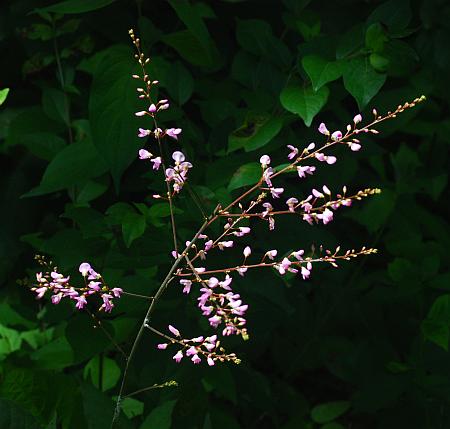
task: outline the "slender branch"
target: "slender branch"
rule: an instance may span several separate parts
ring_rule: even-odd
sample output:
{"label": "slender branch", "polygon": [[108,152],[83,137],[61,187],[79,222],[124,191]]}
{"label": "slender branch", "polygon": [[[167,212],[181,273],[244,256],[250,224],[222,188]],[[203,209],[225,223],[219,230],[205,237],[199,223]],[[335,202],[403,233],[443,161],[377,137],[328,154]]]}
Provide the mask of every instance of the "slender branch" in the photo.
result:
{"label": "slender branch", "polygon": [[125,295],[141,298],[148,300],[151,300],[155,298],[151,296],[149,296],[138,294],[132,293],[124,291],[122,291],[122,294]]}
{"label": "slender branch", "polygon": [[155,384],[151,386],[149,386],[145,388],[139,389],[131,393],[124,396],[124,398],[128,398],[147,391],[166,387],[177,387],[178,383],[174,380],[173,380],[160,384]]}

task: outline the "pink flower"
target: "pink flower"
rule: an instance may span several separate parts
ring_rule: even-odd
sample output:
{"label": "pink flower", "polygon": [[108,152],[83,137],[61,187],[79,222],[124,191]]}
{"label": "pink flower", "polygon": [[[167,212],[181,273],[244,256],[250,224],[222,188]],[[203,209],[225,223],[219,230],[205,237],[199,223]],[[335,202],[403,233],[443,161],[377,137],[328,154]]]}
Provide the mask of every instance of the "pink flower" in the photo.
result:
{"label": "pink flower", "polygon": [[332,156],[327,156],[326,159],[327,164],[331,165],[335,163],[337,159],[336,157]]}
{"label": "pink flower", "polygon": [[342,135],[343,136],[341,131],[336,131],[331,135],[331,139],[334,141],[337,141],[342,139]]}
{"label": "pink flower", "polygon": [[270,167],[266,169],[265,170],[263,174],[263,178],[266,183],[269,187],[272,187],[272,183],[270,177],[273,173],[273,169]]}
{"label": "pink flower", "polygon": [[146,115],[148,113],[145,111],[139,111],[135,113],[135,116],[139,116],[138,117]]}
{"label": "pink flower", "polygon": [[192,346],[186,351],[186,355],[187,357],[197,354],[198,351],[196,347]]}
{"label": "pink flower", "polygon": [[247,258],[249,255],[250,257],[251,252],[251,248],[248,246],[246,246],[243,252],[244,257]]}
{"label": "pink flower", "polygon": [[184,161],[185,161],[185,156],[182,152],[178,151],[175,151],[172,155],[173,160],[178,164]]}
{"label": "pink flower", "polygon": [[58,293],[58,294],[53,295],[51,298],[52,303],[56,305],[57,304],[60,302],[63,295],[62,293]]}
{"label": "pink flower", "polygon": [[182,132],[182,129],[180,128],[168,128],[170,129],[166,129],[165,134],[172,138],[176,140],[178,139],[178,135]]}
{"label": "pink flower", "polygon": [[149,136],[151,134],[151,130],[147,129],[139,128],[138,131],[138,137],[143,138]]}
{"label": "pink flower", "polygon": [[312,175],[316,169],[316,167],[312,166],[297,166],[297,171],[300,178],[305,178],[306,176],[306,174]]}
{"label": "pink flower", "polygon": [[353,121],[355,125],[361,122],[362,121],[362,117],[361,114],[357,114],[353,119]]}
{"label": "pink flower", "polygon": [[173,357],[173,359],[177,362],[175,363],[179,363],[183,357],[183,354],[181,350],[179,350]]}
{"label": "pink flower", "polygon": [[101,299],[102,297],[103,303],[100,309],[104,309],[105,312],[111,312],[114,306],[114,305],[111,300],[112,298],[113,297],[109,294],[105,294],[102,294]]}
{"label": "pink flower", "polygon": [[209,288],[214,288],[219,284],[219,280],[215,277],[210,277],[207,282]]}
{"label": "pink flower", "polygon": [[332,221],[333,219],[333,212],[327,208],[326,208],[323,213],[321,213],[317,214],[317,218],[322,220],[324,225]]}
{"label": "pink flower", "polygon": [[301,268],[301,274],[304,280],[308,279],[310,275],[310,271],[305,267],[303,265]]}
{"label": "pink flower", "polygon": [[44,295],[46,292],[48,288],[46,287],[40,287],[42,288],[38,288],[34,291],[37,293],[36,299],[41,299]]}
{"label": "pink flower", "polygon": [[124,291],[120,288],[114,288],[112,289],[111,290],[112,294],[113,292],[114,297],[119,298],[120,298],[120,297],[123,292]]}
{"label": "pink flower", "polygon": [[80,264],[79,268],[79,272],[81,273],[83,277],[86,277],[88,273],[92,270],[92,268],[89,263],[85,262],[81,264]]}
{"label": "pink flower", "polygon": [[313,142],[309,144],[306,149],[308,151],[313,150],[315,147],[315,142],[314,144]]}
{"label": "pink flower", "polygon": [[217,328],[221,322],[222,320],[222,318],[216,314],[212,317],[208,319],[209,322],[212,327]]}
{"label": "pink flower", "polygon": [[148,151],[144,149],[140,149],[139,152],[139,157],[141,160],[150,159],[153,155]]}
{"label": "pink flower", "polygon": [[277,250],[271,250],[266,252],[267,257],[271,260],[275,260],[274,259],[277,255]]}
{"label": "pink flower", "polygon": [[151,104],[148,109],[149,112],[151,113],[155,113],[157,109],[155,105],[156,104]]}
{"label": "pink flower", "polygon": [[200,357],[196,354],[191,358],[191,359],[194,364],[199,364],[201,361]]}
{"label": "pink flower", "polygon": [[351,143],[350,145],[350,149],[353,151],[359,151],[361,147],[361,145],[357,143]]}
{"label": "pink flower", "polygon": [[207,362],[209,366],[214,366],[215,364],[214,360],[209,356],[208,355]]}
{"label": "pink flower", "polygon": [[270,188],[270,191],[273,198],[279,198],[282,193],[284,192],[284,188]]}
{"label": "pink flower", "polygon": [[287,146],[291,151],[288,156],[288,159],[292,159],[297,156],[299,151],[298,148],[295,147],[291,145],[287,145]]}
{"label": "pink flower", "polygon": [[318,130],[321,134],[329,136],[330,134],[330,133],[325,124],[324,123],[320,123]]}
{"label": "pink flower", "polygon": [[80,309],[80,310],[84,308],[84,307],[87,303],[87,302],[84,295],[80,295],[82,296],[75,297],[76,302],[77,300],[76,307],[76,308]]}
{"label": "pink flower", "polygon": [[296,198],[292,197],[285,201],[289,208],[289,211],[294,212],[295,210],[295,206],[298,202],[298,200]]}
{"label": "pink flower", "polygon": [[328,195],[331,195],[331,191],[329,189],[326,185],[323,185],[322,190],[323,188],[324,193]]}
{"label": "pink flower", "polygon": [[231,291],[231,287],[229,286],[232,282],[233,279],[227,274],[224,281],[219,282],[219,286],[224,289],[227,290]]}
{"label": "pink flower", "polygon": [[158,344],[157,347],[160,350],[165,350],[168,346],[168,344],[166,343],[160,343],[162,344]]}
{"label": "pink flower", "polygon": [[182,279],[181,281],[180,279],[180,284],[182,284],[184,286],[183,291],[183,293],[189,294],[192,285],[192,281],[190,280]]}
{"label": "pink flower", "polygon": [[271,162],[271,160],[269,156],[267,155],[263,155],[262,157],[261,155],[260,161],[262,168],[265,169]]}
{"label": "pink flower", "polygon": [[153,170],[159,170],[159,168],[162,162],[161,157],[155,157],[150,160],[153,164]]}
{"label": "pink flower", "polygon": [[319,198],[324,198],[324,195],[320,192],[315,189],[312,189],[312,193],[314,197]]}
{"label": "pink flower", "polygon": [[179,337],[181,336],[179,331],[174,326],[170,325],[169,324],[168,328],[171,333],[176,336]]}

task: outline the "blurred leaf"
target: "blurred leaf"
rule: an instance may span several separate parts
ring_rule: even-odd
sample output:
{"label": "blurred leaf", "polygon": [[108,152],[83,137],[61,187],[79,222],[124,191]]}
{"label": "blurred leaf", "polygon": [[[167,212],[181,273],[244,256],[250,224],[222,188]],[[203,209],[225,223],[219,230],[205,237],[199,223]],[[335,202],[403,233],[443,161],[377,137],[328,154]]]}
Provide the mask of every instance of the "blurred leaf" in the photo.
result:
{"label": "blurred leaf", "polygon": [[342,76],[341,64],[336,61],[328,61],[318,56],[313,55],[310,55],[303,57],[302,62],[303,67],[311,80],[314,90],[314,91],[318,91],[322,86],[329,82],[333,81],[337,79]]}
{"label": "blurred leaf", "polygon": [[[96,388],[100,388],[99,384],[100,380],[100,372],[101,374],[101,390],[104,391],[108,390],[115,386],[119,380],[121,375],[121,371],[119,367],[115,361],[107,357],[103,356],[96,355],[90,360],[84,368],[83,372],[83,376],[85,379],[90,378],[93,384]],[[102,366],[100,371],[100,365]]]}
{"label": "blurred leaf", "polygon": [[144,410],[144,403],[140,401],[130,397],[126,397],[122,400],[121,404],[121,408],[124,414],[130,419],[134,418],[134,417],[142,415]]}
{"label": "blurred leaf", "polygon": [[43,91],[42,103],[44,111],[50,118],[54,120],[61,121],[67,125],[69,125],[69,116],[66,95],[60,90],[52,88],[45,88]]}
{"label": "blurred leaf", "polygon": [[61,14],[73,14],[89,12],[95,10],[102,8],[116,1],[117,0],[66,0],[43,8],[37,9],[41,12],[47,12]]}
{"label": "blurred leaf", "polygon": [[176,402],[176,400],[171,400],[163,403],[152,409],[152,410],[145,419],[139,429],[153,429],[157,428],[160,429],[170,429],[172,420],[172,412]]}
{"label": "blurred leaf", "polygon": [[390,31],[397,31],[405,29],[408,25],[412,17],[411,13],[410,0],[388,0],[377,7],[368,18],[368,23],[371,23],[379,21],[386,25]]}
{"label": "blurred leaf", "polygon": [[382,26],[377,22],[368,27],[366,31],[365,40],[365,44],[367,48],[374,52],[378,53],[383,51],[384,44],[388,39]]}
{"label": "blurred leaf", "polygon": [[238,169],[233,175],[228,186],[228,190],[231,191],[242,187],[256,184],[262,175],[262,169],[260,164],[255,162],[245,164],[238,168]]}
{"label": "blurred leaf", "polygon": [[5,89],[0,90],[0,106],[4,103],[7,97],[9,92],[9,88],[5,88]]}
{"label": "blurred leaf", "polygon": [[305,125],[309,127],[315,117],[325,105],[328,99],[329,91],[327,87],[322,87],[315,93],[312,87],[303,87],[298,84],[292,83],[285,88],[283,90],[280,95],[280,99],[281,103],[285,109],[300,116],[304,121]]}
{"label": "blurred leaf", "polygon": [[243,148],[247,152],[259,149],[269,143],[281,130],[283,122],[280,117],[254,116],[245,122],[243,126],[231,133],[228,140],[228,151],[231,152]]}
{"label": "blurred leaf", "polygon": [[32,197],[46,194],[65,189],[77,184],[85,182],[86,179],[96,177],[104,173],[107,169],[103,161],[99,156],[97,151],[89,139],[86,139],[67,146],[59,152],[47,167],[41,180],[40,185],[23,195],[25,197]]}
{"label": "blurred leaf", "polygon": [[130,247],[133,241],[143,235],[145,231],[146,227],[146,219],[144,215],[139,214],[135,212],[128,212],[124,217],[122,221],[122,231],[125,244],[128,247]]}
{"label": "blurred leaf", "polygon": [[122,174],[136,157],[137,152],[142,144],[137,136],[137,130],[139,126],[143,126],[143,121],[134,115],[135,111],[145,110],[146,106],[138,102],[136,95],[136,81],[130,77],[136,68],[131,51],[127,47],[117,46],[113,49],[108,49],[107,53],[100,61],[95,69],[89,102],[89,113],[93,142],[99,153],[105,160],[111,172],[117,190]]}
{"label": "blurred leaf", "polygon": [[311,411],[311,417],[314,422],[319,423],[326,423],[331,421],[339,417],[348,411],[351,407],[351,403],[347,401],[337,401],[335,402],[330,402],[318,405],[314,407]]}
{"label": "blurred leaf", "polygon": [[344,85],[348,92],[354,97],[358,104],[359,110],[362,111],[373,97],[377,94],[386,81],[386,75],[376,72],[371,65],[368,58],[356,58],[349,61],[345,67],[343,76],[344,80]]}
{"label": "blurred leaf", "polygon": [[435,343],[446,351],[448,351],[448,346],[450,335],[450,294],[446,294],[440,296],[435,300],[430,309],[426,318],[422,323],[421,328],[425,339]]}

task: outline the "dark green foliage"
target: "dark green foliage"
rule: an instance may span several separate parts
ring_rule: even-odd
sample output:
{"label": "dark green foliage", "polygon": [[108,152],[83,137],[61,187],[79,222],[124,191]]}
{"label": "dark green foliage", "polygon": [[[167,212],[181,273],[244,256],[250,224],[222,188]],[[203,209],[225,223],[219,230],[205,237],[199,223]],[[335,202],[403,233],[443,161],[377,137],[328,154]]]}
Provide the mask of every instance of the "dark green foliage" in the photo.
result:
{"label": "dark green foliage", "polygon": [[[286,179],[286,193],[298,196],[326,183],[331,190],[381,187],[382,194],[337,212],[332,224],[311,227],[292,217],[277,221],[277,229],[269,234],[266,225],[251,221],[254,252],[275,248],[282,253],[319,244],[349,248],[365,245],[379,248],[379,254],[342,264],[339,269],[316,268],[309,282],[260,271],[235,280],[236,288],[249,304],[249,342],[229,341],[225,346],[239,355],[243,364],[209,367],[173,363],[171,351],[156,351],[157,338],[146,332],[130,371],[126,393],[175,380],[179,387],[153,388],[125,399],[118,427],[142,429],[278,428],[285,429],[433,429],[450,427],[450,316],[448,151],[450,140],[450,5],[445,0],[331,1],[285,0],[159,1],[105,0],[14,0],[0,5],[0,45],[2,60],[0,87],[0,138],[3,208],[1,212],[0,373],[0,428],[54,429],[109,428],[125,360],[115,344],[128,352],[148,302],[124,295],[110,316],[89,305],[89,312],[77,312],[69,302],[54,306],[46,300],[36,301],[26,285],[34,277],[33,253],[46,254],[75,279],[79,262],[90,261],[110,284],[135,294],[152,295],[168,271],[172,247],[168,205],[150,196],[165,191],[160,177],[135,158],[144,141],[137,138],[137,128],[147,126],[133,112],[149,107],[136,98],[136,81],[130,77],[137,69],[126,31],[133,27],[149,57],[151,77],[160,81],[160,93],[171,100],[171,109],[161,114],[162,126],[184,128],[180,142],[167,141],[166,153],[182,147],[193,166],[190,185],[204,211],[209,213],[219,201],[225,204],[260,178],[259,156],[267,152],[277,165],[287,163],[287,144],[302,147],[323,137],[315,131],[323,120],[331,130],[343,129],[359,111],[368,120],[374,106],[380,114],[425,93],[428,101],[380,127],[380,136],[362,136],[363,148],[357,153],[336,149],[337,162],[305,180]],[[182,295],[174,281],[160,303],[152,323],[162,331],[171,322],[190,338],[210,331],[195,308],[195,297]],[[186,190],[175,203],[180,238],[189,240],[203,217]],[[211,258],[210,265],[224,266],[232,252]]]}

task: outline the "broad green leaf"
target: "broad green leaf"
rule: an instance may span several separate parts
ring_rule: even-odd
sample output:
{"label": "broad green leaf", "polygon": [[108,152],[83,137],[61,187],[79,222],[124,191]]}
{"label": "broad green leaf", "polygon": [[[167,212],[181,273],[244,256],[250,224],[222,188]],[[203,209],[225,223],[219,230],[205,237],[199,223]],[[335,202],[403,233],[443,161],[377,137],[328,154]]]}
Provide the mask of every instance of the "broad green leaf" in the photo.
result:
{"label": "broad green leaf", "polygon": [[92,180],[88,180],[82,185],[80,185],[78,192],[76,196],[76,204],[84,205],[97,198],[106,192],[108,188],[108,183],[102,183]]}
{"label": "broad green leaf", "polygon": [[136,80],[132,79],[131,75],[136,69],[131,50],[126,47],[117,46],[113,49],[109,49],[107,53],[100,61],[95,69],[89,102],[89,113],[93,142],[98,151],[104,158],[112,174],[116,189],[118,189],[121,177],[126,168],[136,159],[138,150],[143,144],[137,136],[137,128],[146,126],[146,118],[137,118],[134,113],[148,107],[136,98]]}
{"label": "broad green leaf", "polygon": [[300,116],[304,121],[305,125],[309,127],[315,117],[325,105],[328,99],[329,91],[327,87],[322,87],[315,93],[312,87],[304,87],[297,83],[292,83],[283,89],[280,95],[280,102],[285,109]]}
{"label": "broad green leaf", "polygon": [[337,48],[336,49],[336,59],[342,59],[349,55],[353,53],[359,48],[361,48],[364,42],[364,34],[365,29],[363,24],[359,23],[350,28],[347,32],[340,36]]}
{"label": "broad green leaf", "polygon": [[354,97],[358,104],[359,110],[362,111],[373,97],[377,94],[386,81],[386,75],[376,72],[370,64],[369,58],[365,57],[366,58],[356,58],[350,61],[346,64],[343,76],[344,80],[344,85],[348,92]]}
{"label": "broad green leaf", "polygon": [[448,346],[450,335],[450,294],[446,294],[440,296],[435,300],[430,309],[426,318],[421,325],[421,329],[425,339],[433,342],[448,352]]}
{"label": "broad green leaf", "polygon": [[281,130],[283,123],[282,117],[268,117],[264,115],[259,116],[251,116],[244,125],[230,134],[228,141],[228,153],[243,148],[247,152],[253,151],[262,147],[269,143],[272,139],[276,137]]}
{"label": "broad green leaf", "polygon": [[5,89],[0,90],[0,106],[4,103],[7,97],[9,92],[9,88],[5,88]]}
{"label": "broad green leaf", "polygon": [[103,161],[99,156],[97,151],[88,138],[82,141],[76,142],[66,147],[58,153],[48,166],[42,178],[39,186],[26,193],[23,197],[29,197],[42,195],[65,189],[84,182],[89,178],[97,177],[107,171],[107,167]]}
{"label": "broad green leaf", "polygon": [[314,90],[314,91],[318,91],[321,87],[327,83],[335,80],[342,76],[342,68],[340,62],[336,61],[329,61],[318,56],[314,55],[309,55],[302,58],[302,63],[303,67],[311,80]]}
{"label": "broad green leaf", "polygon": [[405,29],[411,21],[412,15],[411,11],[410,0],[388,0],[377,7],[367,19],[368,23],[373,23],[379,21],[386,25],[390,31],[400,31]]}
{"label": "broad green leaf", "polygon": [[140,401],[130,397],[127,397],[122,400],[121,404],[121,408],[123,412],[127,417],[127,418],[132,419],[132,418],[143,414],[144,408],[144,403]]}
{"label": "broad green leaf", "polygon": [[255,162],[245,164],[238,168],[238,169],[233,175],[228,186],[228,190],[231,191],[242,187],[256,184],[262,175],[262,169],[260,164]]}
{"label": "broad green leaf", "polygon": [[388,70],[389,64],[389,59],[377,53],[372,53],[369,57],[370,65],[378,72],[385,72]]}
{"label": "broad green leaf", "polygon": [[93,11],[107,6],[116,1],[117,0],[67,0],[39,9],[40,12],[47,12],[61,14],[72,14],[83,13]]}
{"label": "broad green leaf", "polygon": [[83,371],[83,375],[85,379],[90,378],[93,384],[96,388],[100,388],[99,384],[100,378],[100,372],[101,374],[101,390],[105,391],[110,389],[116,385],[120,378],[121,372],[120,368],[114,360],[105,356],[96,355],[88,362]]}
{"label": "broad green leaf", "polygon": [[322,423],[327,423],[339,417],[345,413],[350,409],[351,405],[350,401],[335,401],[321,404],[314,407],[311,411],[311,417],[314,422],[324,424]]}
{"label": "broad green leaf", "polygon": [[31,359],[36,362],[37,366],[42,369],[51,369],[58,370],[63,369],[71,365],[74,361],[74,353],[71,348],[70,345],[64,336],[62,336],[45,345],[31,354]]}
{"label": "broad green leaf", "polygon": [[130,247],[133,241],[143,235],[145,231],[146,227],[146,219],[144,215],[133,212],[128,212],[124,217],[122,221],[122,231],[125,244],[128,247]]}
{"label": "broad green leaf", "polygon": [[[201,54],[203,54],[204,58],[199,65],[205,65],[209,67],[216,68],[221,60],[219,53],[213,39],[212,39],[200,13],[199,8],[192,6],[188,0],[169,0],[169,4],[173,7],[178,17],[185,25],[187,29],[186,38],[192,37],[189,44],[196,45],[192,38],[201,46]],[[173,35],[166,36],[162,39],[181,53],[181,51],[188,52],[186,49],[187,45],[183,45],[182,41],[172,36],[181,33],[173,33]],[[198,53],[196,56],[191,50],[188,58],[185,58],[195,64],[198,60]]]}
{"label": "broad green leaf", "polygon": [[171,427],[172,419],[172,414],[174,406],[175,406],[176,400],[170,400],[172,401],[167,401],[153,409],[143,422],[139,429],[156,429],[154,428],[163,429],[168,429]]}

